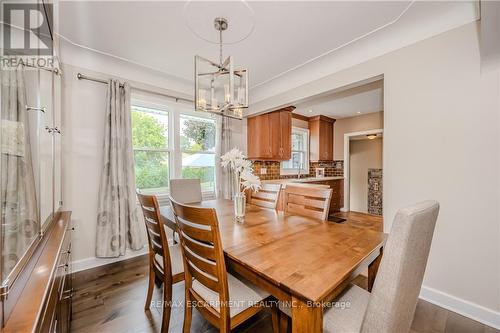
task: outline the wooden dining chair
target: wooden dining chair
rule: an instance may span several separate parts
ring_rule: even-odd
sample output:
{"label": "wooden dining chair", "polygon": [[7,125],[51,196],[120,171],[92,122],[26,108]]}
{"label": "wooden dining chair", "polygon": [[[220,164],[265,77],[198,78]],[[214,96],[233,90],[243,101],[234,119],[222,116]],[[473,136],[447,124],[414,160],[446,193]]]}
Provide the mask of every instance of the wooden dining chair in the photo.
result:
{"label": "wooden dining chair", "polygon": [[[227,273],[225,263],[217,217],[215,209],[187,206],[178,202],[171,198],[171,203],[179,232],[185,270],[185,310],[183,332],[186,333],[190,332],[193,303],[206,320],[218,328],[221,332],[226,333],[257,313],[264,309],[263,303],[270,295],[256,286],[243,279]],[[279,329],[277,324],[278,310],[274,307],[273,314],[274,331]]]}
{"label": "wooden dining chair", "polygon": [[155,196],[137,193],[138,198],[142,209],[147,232],[149,248],[149,282],[145,306],[145,310],[149,310],[152,298],[155,282],[163,284],[163,308],[161,332],[167,332],[169,328],[172,296],[172,285],[184,279],[182,255],[182,251],[180,245],[169,245],[165,231],[165,227],[160,216],[160,212],[158,202]]}
{"label": "wooden dining chair", "polygon": [[276,209],[282,185],[280,184],[264,183],[261,188],[258,192],[250,191],[250,198],[249,203],[262,207]]}
{"label": "wooden dining chair", "polygon": [[328,219],[330,203],[333,189],[314,186],[299,186],[287,185],[285,189],[284,207],[284,211],[286,214],[306,216],[324,220]]}

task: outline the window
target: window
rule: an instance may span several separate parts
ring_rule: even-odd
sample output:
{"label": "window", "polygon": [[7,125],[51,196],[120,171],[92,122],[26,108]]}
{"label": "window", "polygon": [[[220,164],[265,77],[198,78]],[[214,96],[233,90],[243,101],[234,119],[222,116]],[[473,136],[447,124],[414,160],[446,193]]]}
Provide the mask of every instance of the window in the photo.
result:
{"label": "window", "polygon": [[157,195],[162,202],[166,199],[169,193],[169,179],[174,178],[197,178],[201,180],[202,191],[205,198],[215,195],[215,169],[216,157],[215,151],[216,125],[214,119],[194,112],[188,106],[146,96],[134,97],[132,101],[132,137],[134,153],[136,185],[140,192]]}
{"label": "window", "polygon": [[301,174],[309,174],[309,130],[297,127],[292,127],[292,135],[291,139],[292,145],[291,150],[291,159],[287,161],[281,162],[281,167],[280,174],[298,174],[300,169]]}
{"label": "window", "polygon": [[132,108],[132,140],[134,153],[136,184],[137,188],[146,193],[156,193],[154,194],[168,193],[169,179],[169,162],[170,156],[168,135],[169,129],[168,112],[152,108],[147,108],[135,105]]}
{"label": "window", "polygon": [[201,180],[202,192],[215,192],[215,139],[216,135],[215,120],[182,114],[180,116],[180,142],[182,157],[182,178],[197,178]]}

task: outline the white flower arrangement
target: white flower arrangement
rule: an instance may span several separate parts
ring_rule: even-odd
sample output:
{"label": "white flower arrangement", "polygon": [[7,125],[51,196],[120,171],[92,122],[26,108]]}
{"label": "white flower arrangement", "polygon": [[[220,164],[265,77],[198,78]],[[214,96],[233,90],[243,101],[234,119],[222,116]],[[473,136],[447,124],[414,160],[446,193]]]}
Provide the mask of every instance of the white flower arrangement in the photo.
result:
{"label": "white flower arrangement", "polygon": [[234,173],[235,178],[238,185],[238,191],[241,193],[248,189],[257,192],[261,187],[261,182],[259,178],[253,174],[253,169],[252,162],[246,159],[245,155],[237,148],[234,148],[228,152],[221,157],[221,164],[223,168],[227,169],[231,169]]}

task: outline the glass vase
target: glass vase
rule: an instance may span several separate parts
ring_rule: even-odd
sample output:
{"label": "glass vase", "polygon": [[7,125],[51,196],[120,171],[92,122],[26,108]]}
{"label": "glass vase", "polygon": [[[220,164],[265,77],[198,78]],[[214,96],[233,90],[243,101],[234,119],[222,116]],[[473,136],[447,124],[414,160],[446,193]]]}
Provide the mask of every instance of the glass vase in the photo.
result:
{"label": "glass vase", "polygon": [[235,217],[237,222],[244,222],[246,203],[246,197],[245,193],[239,192],[237,193],[236,193],[233,200],[234,202],[234,209]]}

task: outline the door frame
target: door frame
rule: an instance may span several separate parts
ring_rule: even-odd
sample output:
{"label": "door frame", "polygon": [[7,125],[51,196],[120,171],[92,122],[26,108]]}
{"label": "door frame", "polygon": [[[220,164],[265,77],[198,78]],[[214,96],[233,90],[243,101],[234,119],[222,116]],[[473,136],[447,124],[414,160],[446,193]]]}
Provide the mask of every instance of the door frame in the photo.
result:
{"label": "door frame", "polygon": [[376,134],[382,134],[384,130],[382,129],[374,129],[370,130],[346,133],[344,135],[344,207],[340,209],[342,212],[346,212],[350,211],[350,141],[352,137],[363,135]]}

